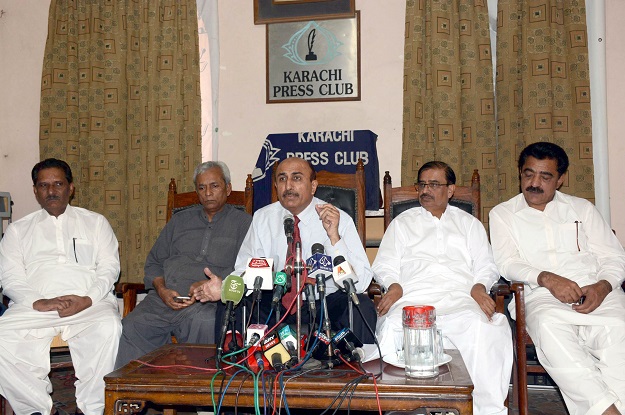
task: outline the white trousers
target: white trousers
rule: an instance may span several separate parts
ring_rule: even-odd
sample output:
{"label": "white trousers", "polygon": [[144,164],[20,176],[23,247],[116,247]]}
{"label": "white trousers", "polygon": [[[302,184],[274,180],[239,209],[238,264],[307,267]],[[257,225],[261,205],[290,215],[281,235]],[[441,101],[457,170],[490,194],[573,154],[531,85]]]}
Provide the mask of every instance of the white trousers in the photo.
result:
{"label": "white trousers", "polygon": [[549,305],[552,300],[548,298],[541,298],[534,304],[528,304],[527,330],[535,344],[539,361],[560,388],[568,410],[571,415],[600,415],[613,403],[621,413],[625,414],[625,325],[609,317],[613,312],[621,321],[625,319],[625,310],[622,306],[623,294],[615,291],[608,296],[600,308],[588,315],[581,315],[572,311],[570,307],[556,301]]}
{"label": "white trousers", "polygon": [[[507,399],[512,368],[513,354],[511,329],[505,315],[497,313],[490,322],[485,315],[475,313],[471,311],[463,311],[447,315],[437,315],[436,320],[437,328],[442,330],[444,338],[444,347],[448,349],[457,349],[460,353],[474,385],[473,398],[473,413],[481,415],[503,415],[509,413],[503,402]],[[380,344],[383,355],[394,352],[394,342],[393,329],[401,327],[401,308],[398,313],[385,317],[383,324],[378,325],[378,331]]]}
{"label": "white trousers", "polygon": [[104,376],[113,370],[114,362],[121,332],[121,323],[116,301],[112,294],[103,300],[73,316],[60,318],[57,312],[41,312],[15,304],[10,307],[0,319],[0,394],[6,398],[17,415],[26,415],[37,411],[44,415],[50,414],[53,404],[50,395],[52,388],[48,375],[50,371],[50,345],[53,337],[60,333],[63,339],[68,342],[77,380],[75,384],[77,406],[87,415],[102,415],[104,408]]}

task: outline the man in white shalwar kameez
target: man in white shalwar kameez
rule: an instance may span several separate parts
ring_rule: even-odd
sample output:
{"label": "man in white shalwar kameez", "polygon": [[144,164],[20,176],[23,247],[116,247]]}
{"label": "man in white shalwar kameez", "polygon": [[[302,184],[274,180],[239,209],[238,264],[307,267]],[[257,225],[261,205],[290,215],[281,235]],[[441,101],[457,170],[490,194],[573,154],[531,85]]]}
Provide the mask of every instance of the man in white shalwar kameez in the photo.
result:
{"label": "man in white shalwar kameez", "polygon": [[[620,287],[625,276],[625,253],[618,240],[594,206],[586,200],[561,193],[556,190],[563,184],[569,161],[564,150],[553,143],[539,142],[530,145],[522,151],[518,162],[522,193],[492,209],[490,216],[490,228],[495,260],[501,274],[509,280],[523,281],[526,285],[525,301],[527,330],[535,344],[539,361],[558,385],[571,415],[610,415],[625,414],[625,294]],[[514,315],[514,302],[510,311]]]}
{"label": "man in white shalwar kameez", "polygon": [[74,189],[71,170],[63,160],[47,159],[34,166],[32,173],[34,194],[42,209],[15,222],[9,226],[0,244],[0,280],[5,294],[13,301],[0,320],[0,393],[6,398],[17,415],[56,413],[50,395],[52,388],[48,375],[50,368],[50,343],[57,333],[68,342],[77,380],[75,384],[77,409],[87,415],[103,414],[104,407],[104,376],[112,371],[121,332],[121,323],[116,300],[111,290],[119,274],[118,242],[108,221],[100,214],[68,205]]}
{"label": "man in white shalwar kameez", "polygon": [[395,351],[395,333],[402,328],[402,307],[412,305],[431,305],[435,307],[437,327],[443,331],[444,347],[458,349],[464,361],[475,387],[473,394],[473,413],[483,415],[508,413],[504,403],[507,396],[512,364],[512,343],[510,327],[504,315],[495,312],[495,304],[487,292],[499,278],[485,230],[480,221],[464,211],[448,204],[455,190],[455,173],[446,163],[435,161],[424,164],[419,171],[416,185],[421,206],[405,211],[392,221],[385,233],[372,268],[377,280],[387,291],[378,305],[377,333],[383,357]]}

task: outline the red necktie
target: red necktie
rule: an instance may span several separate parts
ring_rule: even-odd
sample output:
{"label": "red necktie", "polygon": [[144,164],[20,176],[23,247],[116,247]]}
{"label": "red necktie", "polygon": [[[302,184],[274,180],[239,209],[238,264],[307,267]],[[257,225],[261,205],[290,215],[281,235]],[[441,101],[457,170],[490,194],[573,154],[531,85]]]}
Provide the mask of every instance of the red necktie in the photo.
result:
{"label": "red necktie", "polygon": [[[295,248],[298,241],[301,246],[301,240],[300,231],[298,226],[300,219],[296,216],[294,216],[294,222],[293,239],[292,244],[288,245],[285,266],[290,264],[292,267],[295,263],[295,258],[296,252]],[[291,273],[291,287],[290,291],[286,292],[282,298],[282,303],[288,314],[294,314],[296,311],[296,307],[292,307],[289,311],[289,306],[293,301],[294,297],[298,294],[299,290],[294,272]],[[303,284],[306,276],[301,276],[300,282]],[[298,300],[298,308],[300,305],[301,300]]]}

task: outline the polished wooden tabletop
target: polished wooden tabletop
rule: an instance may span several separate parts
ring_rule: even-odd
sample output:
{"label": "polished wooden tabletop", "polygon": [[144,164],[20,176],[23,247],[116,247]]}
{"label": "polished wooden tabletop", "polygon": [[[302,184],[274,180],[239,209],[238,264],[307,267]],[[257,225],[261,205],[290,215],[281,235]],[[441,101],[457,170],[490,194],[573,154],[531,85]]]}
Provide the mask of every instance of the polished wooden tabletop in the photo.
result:
{"label": "polished wooden tabletop", "polygon": [[[225,375],[220,375],[211,388],[211,382],[215,373],[215,345],[169,344],[106,376],[106,414],[135,412],[131,408],[137,408],[137,402],[147,401],[160,405],[177,405],[212,406],[211,390],[218,391],[236,372],[235,368],[227,369]],[[409,410],[430,407],[455,409],[461,414],[471,414],[473,385],[459,353],[454,350],[447,350],[453,360],[441,367],[438,377],[427,379],[415,379],[406,377],[403,369],[382,362],[382,371],[375,383],[370,377],[359,381],[357,387],[350,394],[350,409],[378,411],[376,388],[382,410]],[[294,408],[326,409],[349,382],[357,380],[360,375],[345,365],[330,369],[319,369],[307,371],[289,380],[284,387],[289,407]],[[254,382],[250,376],[237,375],[222,399],[225,406],[254,407]],[[363,364],[366,370],[375,374],[380,373],[380,359]],[[130,407],[127,402],[135,402]],[[263,401],[261,392],[261,406]]]}

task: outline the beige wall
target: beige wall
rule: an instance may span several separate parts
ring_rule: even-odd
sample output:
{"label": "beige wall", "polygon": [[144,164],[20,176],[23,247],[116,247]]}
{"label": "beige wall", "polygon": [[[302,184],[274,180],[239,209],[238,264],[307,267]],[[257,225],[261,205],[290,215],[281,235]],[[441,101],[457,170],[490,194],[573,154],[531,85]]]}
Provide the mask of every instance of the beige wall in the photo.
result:
{"label": "beige wall", "polygon": [[247,173],[251,173],[261,149],[263,141],[268,134],[307,131],[362,129],[371,130],[379,136],[377,146],[382,179],[384,170],[390,170],[392,177],[399,178],[400,170],[402,123],[403,57],[405,0],[358,0],[355,7],[361,11],[361,101],[285,104],[266,104],[265,85],[266,68],[265,25],[253,25],[253,9],[247,0],[233,0],[219,2],[221,63],[219,101],[219,158],[229,164],[233,173],[234,186],[242,186]]}
{"label": "beige wall", "polygon": [[[390,170],[392,177],[399,179],[401,152],[404,21],[405,0],[356,0],[356,6],[361,12],[361,101],[328,103],[265,104],[265,27],[253,24],[252,2],[248,0],[219,0],[221,51],[219,121],[219,157],[232,167],[234,189],[242,189],[246,174],[252,171],[264,138],[271,133],[317,130],[369,129],[378,134],[378,151],[382,178],[384,170]],[[6,12],[0,20],[0,126],[0,191],[10,191],[15,199],[15,218],[21,217],[37,208],[31,189],[30,170],[38,158],[39,93],[42,55],[46,36],[49,0],[3,0],[2,9]],[[625,243],[624,192],[619,192],[625,173],[625,164],[621,160],[625,154],[625,119],[620,112],[625,106],[625,81],[619,78],[624,64],[625,28],[621,22],[625,14],[625,3],[621,0],[606,0],[607,12],[608,130],[609,137],[612,221],[620,240]]]}

